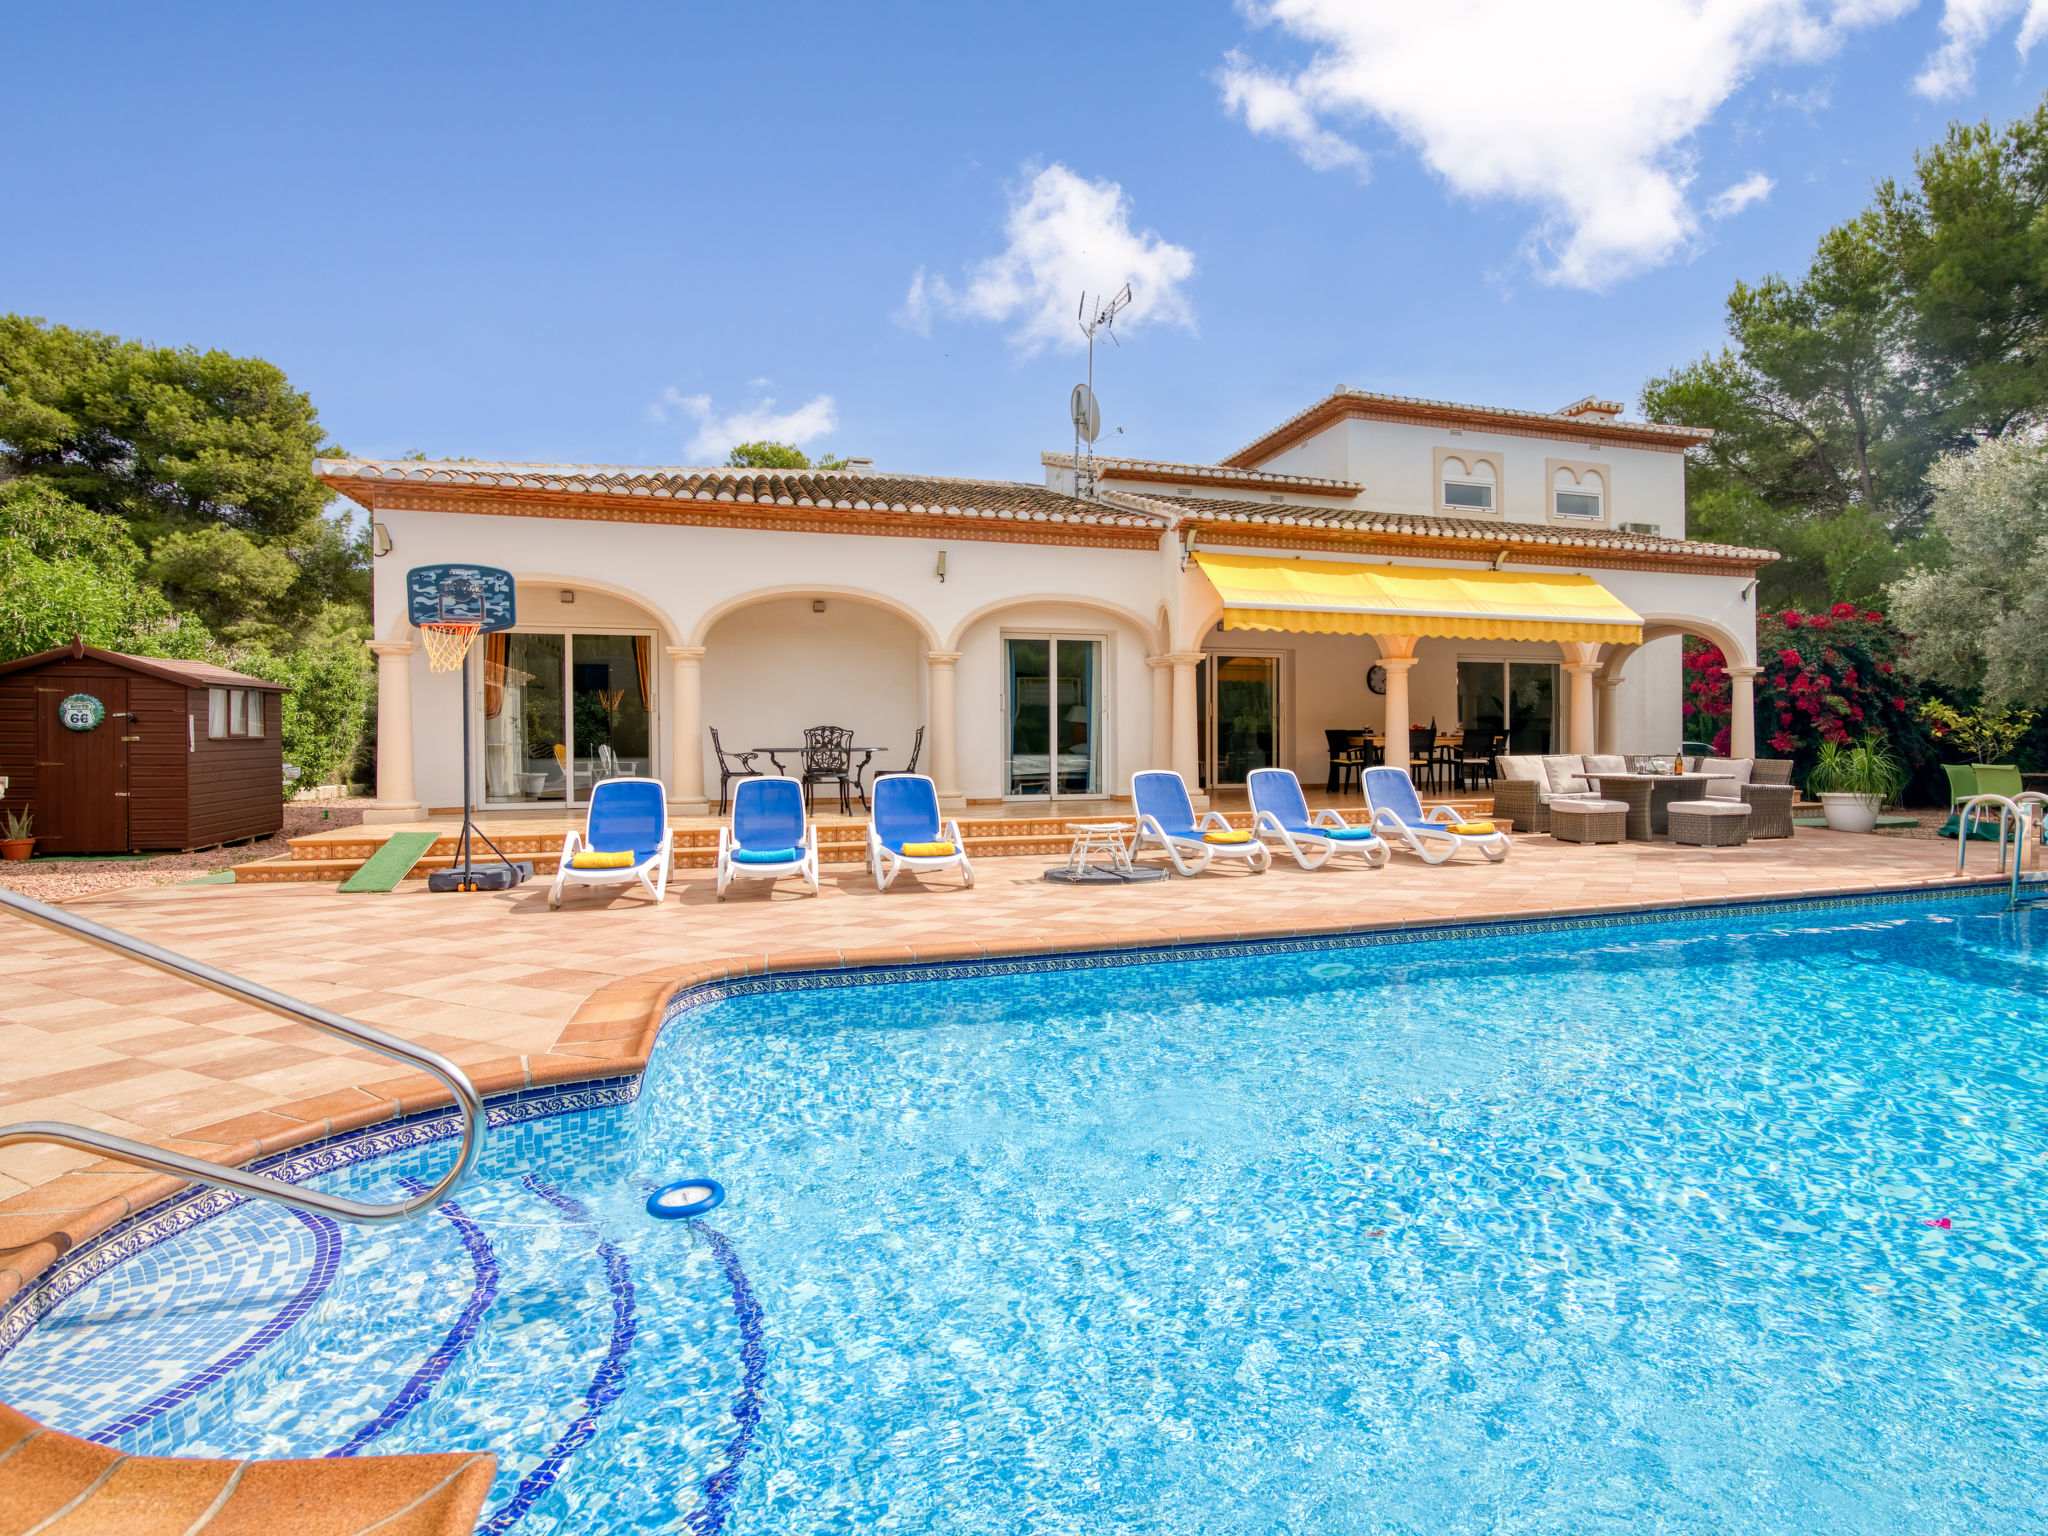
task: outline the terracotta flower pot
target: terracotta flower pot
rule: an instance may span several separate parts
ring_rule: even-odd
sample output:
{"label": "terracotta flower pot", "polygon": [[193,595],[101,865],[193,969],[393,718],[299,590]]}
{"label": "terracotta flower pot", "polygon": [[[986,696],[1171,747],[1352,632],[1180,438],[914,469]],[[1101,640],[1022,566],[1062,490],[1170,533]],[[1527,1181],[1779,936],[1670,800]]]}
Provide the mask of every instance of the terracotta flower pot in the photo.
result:
{"label": "terracotta flower pot", "polygon": [[26,861],[30,859],[36,838],[32,837],[14,839],[0,839],[0,858],[9,861]]}

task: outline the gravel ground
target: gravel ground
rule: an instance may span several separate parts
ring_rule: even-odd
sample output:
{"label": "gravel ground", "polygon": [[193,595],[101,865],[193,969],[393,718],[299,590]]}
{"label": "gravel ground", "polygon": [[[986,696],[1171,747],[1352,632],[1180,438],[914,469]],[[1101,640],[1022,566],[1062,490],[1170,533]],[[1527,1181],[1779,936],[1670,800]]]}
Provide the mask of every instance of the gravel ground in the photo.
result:
{"label": "gravel ground", "polygon": [[287,854],[289,838],[360,824],[365,810],[377,803],[368,798],[286,804],[281,833],[268,839],[189,853],[177,853],[139,860],[32,860],[26,863],[0,862],[0,885],[39,900],[60,903],[86,895],[136,886],[174,885],[242,863]]}

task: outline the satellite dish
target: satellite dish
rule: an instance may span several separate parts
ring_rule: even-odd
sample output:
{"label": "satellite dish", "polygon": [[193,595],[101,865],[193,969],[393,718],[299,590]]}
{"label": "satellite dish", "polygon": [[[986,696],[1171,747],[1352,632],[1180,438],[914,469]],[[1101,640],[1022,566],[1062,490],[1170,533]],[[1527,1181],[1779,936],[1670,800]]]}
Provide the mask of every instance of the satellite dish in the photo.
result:
{"label": "satellite dish", "polygon": [[1090,387],[1084,383],[1075,385],[1070,402],[1070,416],[1077,433],[1083,441],[1093,444],[1099,438],[1101,427],[1101,416],[1099,404]]}

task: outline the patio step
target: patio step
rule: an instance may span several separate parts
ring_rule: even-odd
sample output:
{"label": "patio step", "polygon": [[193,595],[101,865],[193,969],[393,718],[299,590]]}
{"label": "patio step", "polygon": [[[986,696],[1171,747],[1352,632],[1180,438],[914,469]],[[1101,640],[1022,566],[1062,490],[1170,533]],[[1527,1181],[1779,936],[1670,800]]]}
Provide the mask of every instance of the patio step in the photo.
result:
{"label": "patio step", "polygon": [[[369,833],[359,836],[322,835],[291,840],[289,855],[235,865],[235,883],[338,882],[346,880],[382,846],[383,836]],[[972,858],[1021,857],[1064,858],[1072,843],[1069,817],[960,819],[960,831]],[[492,834],[494,843],[510,858],[532,862],[537,877],[555,874],[564,832]],[[866,825],[850,823],[817,823],[821,863],[843,865],[866,862]],[[676,869],[710,869],[715,863],[719,829],[714,826],[681,827],[672,834]],[[452,832],[441,835],[413,869],[417,879],[434,870],[454,867],[458,837]],[[1490,797],[1444,801],[1466,816],[1483,816],[1490,810]],[[1253,818],[1248,810],[1223,813],[1232,826],[1248,830]],[[489,850],[478,846],[478,863],[489,861]]]}

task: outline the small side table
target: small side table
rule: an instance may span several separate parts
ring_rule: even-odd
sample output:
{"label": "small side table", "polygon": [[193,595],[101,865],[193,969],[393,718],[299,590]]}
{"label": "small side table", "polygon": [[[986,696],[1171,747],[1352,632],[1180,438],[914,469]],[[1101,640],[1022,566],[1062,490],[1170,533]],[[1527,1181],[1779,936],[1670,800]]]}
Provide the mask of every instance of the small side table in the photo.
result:
{"label": "small side table", "polygon": [[1622,800],[1583,800],[1553,799],[1549,806],[1551,835],[1555,841],[1585,844],[1618,843],[1626,839],[1631,806]]}
{"label": "small side table", "polygon": [[1678,802],[1670,808],[1669,816],[1672,839],[1682,845],[1702,847],[1727,847],[1744,845],[1749,841],[1752,807],[1742,801],[1701,798]]}
{"label": "small side table", "polygon": [[1123,822],[1072,822],[1064,824],[1074,836],[1066,868],[1069,873],[1078,874],[1088,868],[1090,856],[1107,855],[1110,869],[1121,875],[1131,872],[1132,864],[1125,837],[1134,824]]}

